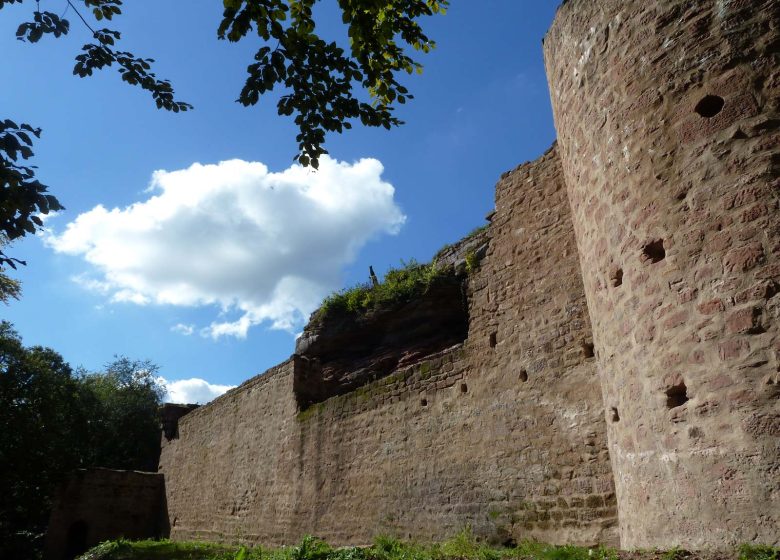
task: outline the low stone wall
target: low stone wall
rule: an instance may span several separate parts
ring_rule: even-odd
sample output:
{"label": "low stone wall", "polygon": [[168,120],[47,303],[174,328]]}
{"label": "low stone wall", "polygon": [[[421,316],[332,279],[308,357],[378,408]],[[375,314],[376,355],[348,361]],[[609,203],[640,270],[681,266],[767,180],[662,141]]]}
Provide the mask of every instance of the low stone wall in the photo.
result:
{"label": "low stone wall", "polygon": [[46,538],[45,555],[46,560],[69,560],[103,541],[122,537],[130,539],[157,538],[168,536],[169,529],[166,513],[164,478],[161,474],[97,468],[73,472],[64,483],[55,499]]}

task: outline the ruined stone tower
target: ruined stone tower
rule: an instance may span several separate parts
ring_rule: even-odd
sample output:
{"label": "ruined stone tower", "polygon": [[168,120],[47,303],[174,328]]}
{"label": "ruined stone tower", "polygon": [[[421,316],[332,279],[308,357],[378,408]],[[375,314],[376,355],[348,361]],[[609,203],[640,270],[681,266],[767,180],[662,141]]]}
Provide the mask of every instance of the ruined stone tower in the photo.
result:
{"label": "ruined stone tower", "polygon": [[601,380],[618,506],[620,539],[623,547],[675,546],[710,547],[754,540],[776,542],[780,529],[780,294],[779,126],[780,122],[780,2],[776,0],[568,0],[561,8],[545,40],[545,57],[563,168],[571,206]]}

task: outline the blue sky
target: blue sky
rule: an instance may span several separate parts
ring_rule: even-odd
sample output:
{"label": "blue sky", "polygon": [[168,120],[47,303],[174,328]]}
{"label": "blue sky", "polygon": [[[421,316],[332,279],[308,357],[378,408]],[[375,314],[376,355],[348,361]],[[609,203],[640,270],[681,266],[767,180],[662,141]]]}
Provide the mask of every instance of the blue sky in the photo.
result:
{"label": "blue sky", "polygon": [[[48,222],[50,234],[15,243],[12,254],[29,262],[15,276],[23,282],[23,299],[0,309],[2,317],[14,323],[25,343],[51,346],[73,365],[95,370],[118,354],[155,361],[168,381],[198,379],[219,386],[235,385],[290,356],[302,317],[325,292],[366,280],[369,264],[380,273],[403,259],[429,260],[438,248],[480,225],[493,206],[493,188],[501,173],[540,155],[555,138],[540,42],[553,18],[558,0],[455,0],[446,15],[422,22],[439,47],[430,55],[421,55],[425,73],[405,80],[416,99],[398,110],[406,125],[391,131],[359,128],[327,138],[331,159],[316,177],[291,168],[296,148],[293,119],[277,116],[272,97],[249,109],[234,103],[258,43],[252,38],[236,45],[216,40],[220,3],[140,0],[127,3],[113,27],[123,32],[122,48],[154,59],[157,75],[171,80],[180,99],[194,104],[195,111],[177,115],[156,110],[148,94],[124,84],[111,69],[84,80],[72,76],[73,59],[90,35],[71,12],[71,34],[32,45],[14,40],[15,28],[33,10],[30,2],[3,8],[0,17],[0,69],[6,78],[0,92],[1,116],[44,128],[35,150],[39,176],[68,209]],[[203,399],[210,391],[202,381],[175,384],[174,398]],[[320,11],[324,33],[337,38],[342,30],[328,0]],[[41,0],[42,9],[63,13],[65,0]]]}

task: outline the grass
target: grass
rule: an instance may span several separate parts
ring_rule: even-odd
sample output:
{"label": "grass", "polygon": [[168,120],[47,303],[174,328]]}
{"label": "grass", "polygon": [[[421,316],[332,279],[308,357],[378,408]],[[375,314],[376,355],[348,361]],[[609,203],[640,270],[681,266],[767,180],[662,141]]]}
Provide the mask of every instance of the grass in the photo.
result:
{"label": "grass", "polygon": [[[478,541],[467,527],[448,541],[427,545],[404,541],[388,536],[378,536],[370,547],[355,547],[333,548],[324,541],[310,536],[305,537],[297,546],[273,549],[258,547],[249,548],[198,542],[147,541],[134,541],[120,540],[103,543],[82,556],[78,560],[609,560],[617,558],[613,551],[572,546],[555,546],[526,540],[513,548],[497,548]],[[765,560],[762,558],[751,558],[745,560]]]}
{"label": "grass", "polygon": [[365,283],[335,293],[325,298],[315,316],[315,320],[321,319],[334,312],[361,313],[380,306],[393,304],[411,299],[425,293],[434,281],[449,274],[449,270],[439,267],[434,264],[420,264],[413,260],[408,263],[402,262],[401,268],[392,268],[388,270],[382,282],[375,286]]}
{"label": "grass", "polygon": [[780,560],[780,548],[766,545],[760,545],[742,544],[739,549],[739,560]]}
{"label": "grass", "polygon": [[[362,283],[327,296],[312,318],[316,322],[335,312],[362,313],[379,306],[390,305],[416,297],[424,293],[436,279],[448,275],[452,271],[447,268],[437,265],[438,258],[455,244],[443,246],[436,254],[430,264],[420,264],[413,259],[407,263],[402,260],[401,267],[389,269],[382,282],[375,286],[369,283]],[[478,268],[478,260],[474,251],[470,251],[465,255],[467,273],[470,274]],[[473,229],[463,240],[478,235],[487,229],[488,223]]]}
{"label": "grass", "polygon": [[[131,541],[120,539],[102,543],[81,556],[78,560],[235,560],[239,551],[237,547],[201,542],[175,542],[167,540],[153,540]],[[242,560],[249,560],[249,556]],[[254,559],[260,559],[256,555]]]}
{"label": "grass", "polygon": [[465,263],[466,271],[468,275],[472,275],[479,267],[479,260],[476,254],[473,250],[469,250],[466,254],[465,259]]}
{"label": "grass", "polygon": [[[479,541],[468,527],[447,541],[428,545],[404,541],[388,536],[378,536],[370,547],[355,547],[333,548],[324,541],[307,535],[297,546],[272,549],[257,546],[249,548],[198,542],[146,541],[130,541],[122,540],[103,543],[82,556],[79,560],[619,560],[618,551],[603,547],[590,548],[571,545],[556,546],[534,541],[523,541],[513,547],[494,547]],[[780,548],[762,545],[742,545],[739,549],[739,560],[780,560]],[[675,548],[663,554],[677,557],[680,549]]]}

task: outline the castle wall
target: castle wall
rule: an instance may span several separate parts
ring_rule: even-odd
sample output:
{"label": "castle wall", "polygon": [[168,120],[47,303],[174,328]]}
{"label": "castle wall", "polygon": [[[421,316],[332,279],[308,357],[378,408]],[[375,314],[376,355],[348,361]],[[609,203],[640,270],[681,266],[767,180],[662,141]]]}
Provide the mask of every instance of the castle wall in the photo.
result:
{"label": "castle wall", "polygon": [[122,537],[130,539],[159,538],[168,534],[168,521],[165,515],[165,493],[163,476],[155,473],[94,468],[77,470],[70,474],[60,489],[54,501],[46,537],[44,557],[48,560],[71,560],[101,542]]}
{"label": "castle wall", "polygon": [[780,250],[779,173],[780,33],[778,0],[568,0],[561,8],[545,41],[545,57],[562,159],[574,221],[603,390],[619,509],[622,546],[710,548],[750,541],[778,544],[780,536],[780,407],[778,376],[780,353]]}
{"label": "castle wall", "polygon": [[292,388],[293,361],[289,360],[178,419],[178,438],[163,441],[159,471],[165,475],[171,538],[182,540],[197,539],[224,541],[254,538],[263,543],[284,543],[291,532],[290,526],[295,519],[297,457],[295,451],[297,444],[296,405]]}
{"label": "castle wall", "polygon": [[500,543],[530,537],[553,542],[616,543],[616,507],[599,386],[589,344],[591,337],[568,204],[557,154],[553,149],[539,160],[504,175],[496,188],[496,213],[488,230],[490,245],[479,267],[469,278],[469,335],[465,342],[344,395],[333,397],[299,412],[293,395],[292,376],[298,357],[181,418],[177,438],[163,445],[161,469],[165,474],[173,539],[245,540],[267,544],[290,543],[311,532],[336,544],[367,544],[377,533],[429,540],[443,540],[469,524],[478,536]]}
{"label": "castle wall", "polygon": [[553,147],[537,160],[503,175],[496,187],[496,211],[489,228],[490,243],[487,254],[471,283],[469,336],[465,346],[470,353],[469,371],[473,374],[479,401],[485,408],[506,407],[489,425],[496,437],[492,445],[504,468],[516,469],[520,476],[499,487],[510,496],[509,512],[517,520],[512,530],[516,538],[532,537],[552,543],[615,543],[616,505],[605,432],[599,384],[591,351],[592,336],[580,273],[572,222],[557,149]]}

